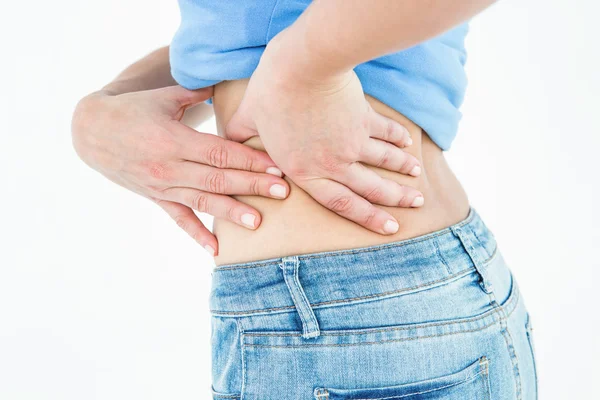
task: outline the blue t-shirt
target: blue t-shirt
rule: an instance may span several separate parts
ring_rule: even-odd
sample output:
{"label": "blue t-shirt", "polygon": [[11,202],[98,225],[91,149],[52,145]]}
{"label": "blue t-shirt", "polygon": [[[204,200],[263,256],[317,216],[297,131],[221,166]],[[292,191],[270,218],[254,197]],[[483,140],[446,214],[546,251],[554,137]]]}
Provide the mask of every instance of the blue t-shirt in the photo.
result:
{"label": "blue t-shirt", "polygon": [[[170,51],[171,72],[175,80],[184,88],[195,89],[213,85],[221,81],[249,78],[255,69],[267,43],[276,35],[294,22],[312,0],[179,0],[181,24],[171,44]],[[455,137],[461,115],[459,108],[463,101],[467,82],[464,66],[466,59],[464,41],[469,26],[465,23],[437,37],[405,50],[380,57],[359,65],[355,69],[365,93],[379,100],[404,115],[422,128],[441,149],[448,150]]]}

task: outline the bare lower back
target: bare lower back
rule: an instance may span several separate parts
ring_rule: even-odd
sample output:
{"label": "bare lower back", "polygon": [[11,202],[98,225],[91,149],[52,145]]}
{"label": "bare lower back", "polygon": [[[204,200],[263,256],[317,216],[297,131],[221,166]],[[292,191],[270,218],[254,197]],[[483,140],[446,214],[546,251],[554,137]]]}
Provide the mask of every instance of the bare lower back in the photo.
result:
{"label": "bare lower back", "polygon": [[[417,208],[382,207],[393,215],[400,223],[400,230],[392,236],[385,236],[374,233],[337,215],[319,204],[287,178],[291,189],[289,196],[285,201],[252,196],[234,196],[239,200],[256,208],[262,215],[262,222],[259,228],[253,231],[222,219],[215,219],[214,232],[219,242],[219,255],[214,259],[217,265],[251,261],[290,255],[354,248],[393,242],[421,235],[447,227],[464,219],[469,211],[469,203],[465,192],[448,165],[440,148],[432,142],[422,130],[400,114],[376,99],[366,96],[373,108],[378,112],[400,122],[409,129],[414,144],[405,150],[419,159],[422,166],[422,174],[417,178],[375,168],[371,168],[384,177],[418,189],[424,194],[425,206]],[[222,82],[215,87],[213,100],[218,132],[222,137],[225,126],[239,105],[247,85],[247,80]],[[259,137],[253,137],[245,143],[249,146],[264,150]]]}

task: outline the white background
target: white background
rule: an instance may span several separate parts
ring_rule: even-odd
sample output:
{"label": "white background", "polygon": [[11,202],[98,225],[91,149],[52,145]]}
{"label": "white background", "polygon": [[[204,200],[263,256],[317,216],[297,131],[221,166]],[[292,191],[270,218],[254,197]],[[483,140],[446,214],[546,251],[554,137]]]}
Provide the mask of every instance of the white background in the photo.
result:
{"label": "white background", "polygon": [[[0,37],[2,56],[0,64],[0,399],[120,400],[143,399],[205,399],[209,397],[210,365],[208,298],[211,259],[155,205],[110,183],[77,159],[70,140],[70,116],[77,99],[108,82],[129,63],[171,40],[180,19],[175,1],[49,1],[5,2],[0,8]],[[600,372],[598,281],[600,277],[598,255],[598,149],[600,145],[599,8],[594,1],[504,0],[474,19],[468,41],[468,73],[470,81],[459,135],[447,157],[469,193],[471,201],[495,233],[504,254],[520,284],[533,321],[542,399],[590,399]],[[213,120],[200,128],[215,131]]]}

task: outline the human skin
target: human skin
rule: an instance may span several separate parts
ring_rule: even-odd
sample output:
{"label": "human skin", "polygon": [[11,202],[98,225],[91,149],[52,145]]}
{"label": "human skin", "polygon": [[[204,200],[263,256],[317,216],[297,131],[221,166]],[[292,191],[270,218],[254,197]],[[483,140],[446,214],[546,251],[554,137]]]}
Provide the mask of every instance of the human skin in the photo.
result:
{"label": "human skin", "polygon": [[[284,200],[289,193],[289,184],[281,178],[281,171],[266,153],[211,134],[199,132],[181,123],[185,110],[208,99],[213,93],[212,87],[191,91],[176,85],[171,76],[167,48],[161,48],[133,64],[102,89],[87,96],[80,100],[73,114],[72,125],[73,144],[79,156],[90,166],[114,182],[155,202],[175,220],[177,224],[213,256],[219,253],[218,241],[213,233],[204,226],[194,211],[209,213],[219,219],[226,219],[249,229],[257,229],[262,221],[261,214],[254,208],[233,198],[232,194],[260,196]],[[389,138],[402,146],[409,139],[406,130],[394,122],[395,131],[400,133]],[[383,116],[374,115],[373,120],[384,126],[390,125]],[[404,157],[399,149],[395,157]],[[209,107],[203,103],[199,107]]]}
{"label": "human skin", "polygon": [[[382,127],[383,118],[371,109],[361,94],[351,68],[359,62],[418,43],[469,17],[486,6],[490,1],[452,2],[447,1],[409,2],[382,1],[365,3],[356,0],[352,2],[315,1],[299,19],[269,44],[267,54],[257,71],[252,88],[263,88],[262,93],[284,93],[278,99],[301,99],[305,107],[315,106],[311,115],[322,113],[327,96],[341,93],[340,102],[330,101],[333,110],[343,104],[352,104],[350,119],[340,119],[337,130],[314,126],[312,130],[329,136],[321,141],[293,129],[285,129],[278,142],[266,116],[275,115],[281,120],[293,121],[295,107],[287,107],[288,114],[267,102],[261,107],[248,107],[250,100],[240,103],[240,113],[232,119],[236,122],[228,129],[229,137],[242,142],[259,131],[269,153],[277,159],[276,163],[325,207],[371,230],[384,234],[397,234],[399,225],[391,213],[368,202],[401,207],[421,207],[424,201],[418,190],[383,177],[378,179],[360,164],[372,164],[417,177],[422,171],[419,160],[399,149],[410,144],[402,127],[391,117]],[[261,217],[257,210],[235,201],[227,195],[248,194],[276,197],[286,197],[290,190],[285,181],[274,183],[279,174],[268,155],[244,150],[227,140],[216,145],[203,146],[209,135],[197,136],[179,124],[185,109],[205,99],[210,89],[192,92],[175,87],[163,88],[173,82],[168,73],[168,60],[163,49],[129,68],[102,90],[86,97],[77,106],[73,120],[73,141],[78,154],[90,165],[117,183],[154,200],[211,254],[218,254],[217,239],[201,223],[192,210],[207,212],[255,229],[261,224]],[[303,151],[313,156],[304,165],[301,157],[291,157],[292,166],[281,154],[290,147],[272,145],[289,143],[285,138],[299,137],[305,145]],[[260,177],[240,176],[240,164],[256,166],[255,158],[260,159]],[[342,131],[353,148],[334,146],[323,152],[323,143],[339,143]],[[280,73],[273,78],[274,85],[260,85],[266,78],[267,65]],[[388,142],[386,148],[364,145],[377,139]],[[372,50],[365,52],[361,43],[357,38],[368,41]],[[256,99],[254,89],[245,92],[249,99]],[[228,165],[222,161],[235,158],[239,164]],[[290,59],[282,48],[300,56]],[[298,126],[308,127],[306,120],[296,120]],[[200,175],[204,184],[199,186],[195,178]],[[418,26],[408,23],[409,18],[419,22]],[[329,40],[318,43],[329,32]],[[272,123],[281,129],[286,124]],[[305,79],[296,79],[301,71]],[[317,30],[319,23],[326,31]],[[205,164],[202,172],[197,164]],[[287,87],[281,82],[294,83]],[[236,154],[244,154],[240,161]]]}
{"label": "human skin", "polygon": [[[396,111],[366,94],[366,99],[376,112],[396,120],[409,130],[413,144],[403,150],[417,159],[422,167],[422,173],[416,177],[371,166],[365,166],[370,172],[403,186],[409,186],[421,192],[426,200],[422,207],[414,208],[375,206],[401,222],[398,231],[391,235],[382,235],[371,231],[337,214],[323,206],[301,188],[289,176],[283,176],[290,186],[290,194],[284,201],[280,201],[252,196],[233,196],[238,200],[254,207],[262,214],[263,222],[257,230],[251,231],[221,219],[214,219],[213,232],[219,241],[220,253],[215,259],[216,265],[253,261],[292,255],[349,249],[395,242],[443,229],[464,219],[469,212],[469,203],[466,193],[446,162],[443,151],[435,144],[423,130]],[[248,79],[235,81],[228,81],[217,84],[214,90],[214,109],[219,135],[226,137],[225,127],[238,108],[248,85]],[[259,136],[253,136],[243,143],[256,149],[265,150]]]}
{"label": "human skin", "polygon": [[260,225],[261,216],[255,209],[232,198],[229,194],[248,194],[280,199],[286,197],[290,187],[281,177],[281,172],[267,154],[211,134],[197,132],[180,122],[186,109],[207,99],[212,95],[213,87],[190,92],[176,84],[171,76],[168,58],[168,48],[161,48],[129,67],[101,90],[88,95],[79,102],[73,115],[72,128],[73,144],[79,156],[89,165],[114,182],[157,203],[192,237],[212,255],[217,254],[218,246],[216,239],[192,211],[208,212],[218,218],[225,218],[253,230]]}
{"label": "human skin", "polygon": [[[392,52],[404,49],[434,36],[469,18],[493,2],[489,0],[456,1],[450,0],[381,0],[370,2],[362,0],[318,0],[312,2],[297,20],[270,40],[249,83],[238,109],[225,128],[227,138],[242,142],[253,136],[259,136],[268,154],[291,180],[323,206],[360,225],[380,234],[395,234],[399,228],[398,222],[389,212],[376,206],[420,207],[428,200],[412,188],[377,175],[362,164],[366,163],[418,177],[422,169],[415,158],[393,146],[369,139],[380,139],[387,134],[377,131],[384,127],[373,127],[376,113],[365,98],[358,78],[353,70],[358,64]],[[386,165],[393,156],[392,165]]]}

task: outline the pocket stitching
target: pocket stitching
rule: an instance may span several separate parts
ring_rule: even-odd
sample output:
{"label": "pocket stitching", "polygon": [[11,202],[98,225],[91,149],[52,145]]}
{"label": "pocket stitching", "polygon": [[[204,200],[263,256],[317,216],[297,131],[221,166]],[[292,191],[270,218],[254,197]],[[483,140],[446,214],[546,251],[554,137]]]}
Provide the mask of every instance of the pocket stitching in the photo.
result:
{"label": "pocket stitching", "polygon": [[532,358],[533,368],[535,383],[535,391],[537,396],[538,390],[538,384],[539,386],[538,378],[536,362],[536,355],[533,342],[532,332],[533,328],[531,322],[531,317],[529,313],[527,313],[526,328],[526,333],[530,351]]}
{"label": "pocket stitching", "polygon": [[[459,381],[436,388],[418,392],[404,394],[404,395],[391,396],[366,399],[354,399],[357,400],[389,400],[405,398],[409,396],[414,396],[429,393],[464,384],[474,380],[480,376],[487,377],[489,372],[488,365],[489,367],[489,359],[484,356],[480,358],[479,363],[480,368],[478,372]],[[328,390],[324,388],[319,388],[315,390],[315,395],[317,400],[321,400],[321,398],[328,400],[329,396]],[[484,380],[484,390],[486,394],[486,397],[489,397],[489,387]]]}
{"label": "pocket stitching", "polygon": [[225,394],[217,392],[213,390],[212,389],[213,398],[222,399],[240,399],[241,397],[240,395],[234,394]]}

